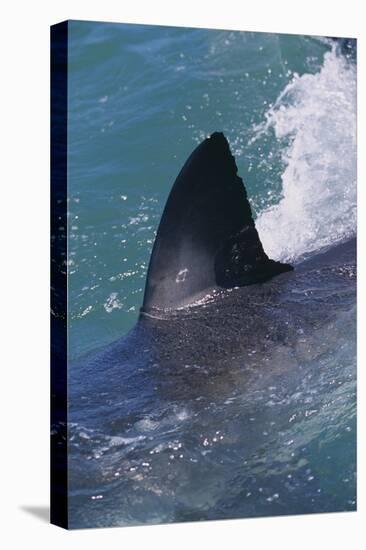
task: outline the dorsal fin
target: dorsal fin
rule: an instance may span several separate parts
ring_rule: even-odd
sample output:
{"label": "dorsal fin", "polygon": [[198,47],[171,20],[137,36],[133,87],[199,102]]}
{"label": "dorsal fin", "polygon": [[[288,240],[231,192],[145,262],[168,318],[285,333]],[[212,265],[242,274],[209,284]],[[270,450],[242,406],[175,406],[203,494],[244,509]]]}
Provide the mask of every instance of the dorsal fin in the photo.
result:
{"label": "dorsal fin", "polygon": [[152,253],[148,272],[142,311],[154,309],[174,309],[191,303],[214,288],[240,286],[265,281],[278,274],[293,268],[287,264],[282,264],[269,259],[264,251],[254,224],[250,207],[242,180],[238,177],[236,164],[226,139],[222,133],[214,133],[197,147],[189,157],[178,176],[168,198],[158,230]]}

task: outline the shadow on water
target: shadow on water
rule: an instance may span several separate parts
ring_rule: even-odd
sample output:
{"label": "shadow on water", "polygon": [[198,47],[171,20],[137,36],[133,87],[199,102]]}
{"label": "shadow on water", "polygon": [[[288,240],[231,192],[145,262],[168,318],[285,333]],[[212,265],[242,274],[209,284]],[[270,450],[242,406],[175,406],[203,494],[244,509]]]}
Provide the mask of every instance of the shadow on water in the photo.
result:
{"label": "shadow on water", "polygon": [[25,512],[37,518],[43,522],[49,523],[50,519],[50,511],[49,506],[20,506],[20,509]]}

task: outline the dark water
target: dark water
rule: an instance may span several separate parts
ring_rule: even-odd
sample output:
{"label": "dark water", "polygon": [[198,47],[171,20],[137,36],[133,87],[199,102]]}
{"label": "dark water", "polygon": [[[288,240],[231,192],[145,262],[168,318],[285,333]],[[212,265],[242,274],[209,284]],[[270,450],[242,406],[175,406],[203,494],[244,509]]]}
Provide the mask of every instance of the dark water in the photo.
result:
{"label": "dark water", "polygon": [[[132,328],[138,316],[152,244],[165,201],[178,171],[196,144],[213,131],[220,130],[227,136],[248,192],[263,245],[271,257],[295,262],[356,232],[356,75],[354,62],[345,58],[329,40],[313,37],[74,22],[70,24],[69,73],[69,352],[75,377],[86,372],[85,388],[72,408],[70,432],[70,507],[72,527],[113,525],[355,509],[355,306],[342,306],[330,325],[326,323],[318,334],[309,337],[311,351],[297,355],[296,364],[307,372],[303,376],[291,375],[264,387],[252,386],[244,390],[239,369],[233,377],[239,383],[226,387],[221,378],[216,385],[223,391],[190,393],[184,384],[179,395],[151,399],[150,374],[136,375],[145,366],[131,362],[121,370],[112,363],[104,374],[93,359],[94,351],[119,339]],[[279,347],[272,358],[272,367],[290,362],[287,348]],[[330,342],[325,351],[320,348],[323,340]],[[102,429],[101,417],[111,420]],[[87,401],[90,393],[96,397],[95,403]],[[79,358],[89,352],[88,362]]]}

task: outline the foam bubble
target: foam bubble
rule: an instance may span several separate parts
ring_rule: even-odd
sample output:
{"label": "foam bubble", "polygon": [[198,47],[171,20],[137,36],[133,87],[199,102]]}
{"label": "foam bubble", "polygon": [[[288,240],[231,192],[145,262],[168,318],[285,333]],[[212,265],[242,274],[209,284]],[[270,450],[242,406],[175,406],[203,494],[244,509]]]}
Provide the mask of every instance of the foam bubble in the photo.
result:
{"label": "foam bubble", "polygon": [[285,88],[274,105],[266,112],[266,121],[257,131],[258,135],[272,131],[284,147],[282,157],[285,167],[282,177],[282,196],[279,203],[261,212],[256,221],[256,225],[266,252],[274,259],[293,261],[308,253],[342,240],[356,232],[356,67],[333,50],[325,54],[321,70],[315,74],[295,75],[293,79]]}

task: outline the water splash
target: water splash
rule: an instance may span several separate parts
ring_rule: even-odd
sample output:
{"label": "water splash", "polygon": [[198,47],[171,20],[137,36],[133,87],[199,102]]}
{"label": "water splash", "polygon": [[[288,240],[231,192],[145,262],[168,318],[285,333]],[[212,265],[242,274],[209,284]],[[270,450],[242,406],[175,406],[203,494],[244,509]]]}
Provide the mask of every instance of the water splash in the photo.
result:
{"label": "water splash", "polygon": [[321,70],[315,74],[295,75],[266,114],[266,121],[256,129],[256,136],[273,131],[277,139],[283,146],[282,160],[285,168],[282,177],[282,197],[278,203],[259,214],[256,224],[266,252],[272,257],[279,260],[295,261],[306,254],[339,241],[355,233],[356,227],[356,67],[337,53],[335,48],[325,54]]}

